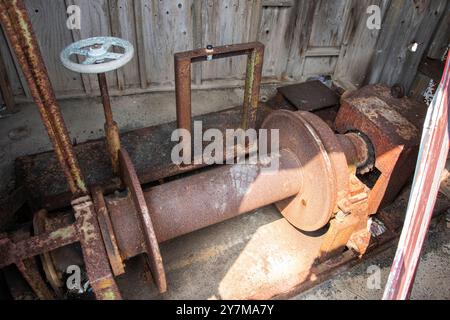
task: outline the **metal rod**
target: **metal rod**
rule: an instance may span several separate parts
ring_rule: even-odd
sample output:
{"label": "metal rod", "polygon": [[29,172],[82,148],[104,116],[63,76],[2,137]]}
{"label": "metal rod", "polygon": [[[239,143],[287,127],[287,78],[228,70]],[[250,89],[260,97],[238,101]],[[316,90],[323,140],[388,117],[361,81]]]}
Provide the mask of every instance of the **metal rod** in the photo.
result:
{"label": "metal rod", "polygon": [[113,116],[112,111],[105,73],[98,73],[98,80],[102,99],[102,103],[104,111],[106,121],[104,126],[105,130],[107,145],[111,160],[113,171],[117,175],[119,171],[119,167],[118,152],[120,148],[120,140],[118,124],[113,120]]}
{"label": "metal rod", "polygon": [[[42,253],[45,252],[51,251],[69,244],[79,241],[78,231],[75,225],[71,224],[53,231],[45,233],[14,243],[8,243],[6,239],[2,239],[0,242],[0,248],[4,255],[0,261],[0,268],[1,268],[12,263],[17,263],[21,260],[27,259]],[[13,250],[7,249],[11,247],[15,249]]]}
{"label": "metal rod", "polygon": [[0,20],[6,35],[7,36],[12,47],[20,64],[24,75],[27,81],[30,92],[39,110],[43,124],[46,129],[58,160],[66,177],[69,187],[72,193],[76,191],[76,186],[60,147],[60,142],[57,138],[53,128],[47,111],[41,98],[23,50],[20,45],[18,37],[13,27],[12,22],[8,14],[7,8],[3,0],[0,0]]}
{"label": "metal rod", "polygon": [[[12,88],[11,87],[11,83],[7,73],[5,63],[1,54],[0,55],[0,92],[8,112],[11,113],[17,112],[18,110],[15,105],[14,97]],[[2,32],[1,27],[0,29],[0,35]]]}
{"label": "metal rod", "polygon": [[244,94],[243,111],[241,126],[242,129],[246,130],[249,128],[255,128],[256,122],[257,111],[259,100],[260,85],[262,73],[262,66],[263,62],[264,48],[260,46],[258,46],[249,54],[247,60],[246,77]]}

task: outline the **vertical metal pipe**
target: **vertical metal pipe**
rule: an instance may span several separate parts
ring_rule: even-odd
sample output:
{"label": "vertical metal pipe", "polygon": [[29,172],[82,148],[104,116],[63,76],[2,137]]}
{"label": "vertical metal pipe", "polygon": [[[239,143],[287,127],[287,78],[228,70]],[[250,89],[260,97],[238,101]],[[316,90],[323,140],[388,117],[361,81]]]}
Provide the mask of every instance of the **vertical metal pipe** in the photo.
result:
{"label": "vertical metal pipe", "polygon": [[119,129],[117,123],[113,120],[113,116],[111,106],[106,77],[105,73],[98,73],[98,80],[102,99],[102,103],[104,111],[106,121],[104,126],[105,130],[107,145],[111,160],[113,170],[115,174],[118,174],[119,170],[118,152],[120,148],[120,142]]}
{"label": "vertical metal pipe", "polygon": [[[15,105],[13,91],[11,87],[10,79],[9,79],[6,68],[5,63],[1,54],[0,55],[0,92],[6,107],[7,111],[11,113],[17,112],[18,110]],[[0,35],[2,32],[1,27],[0,29]]]}
{"label": "vertical metal pipe", "polygon": [[58,139],[61,143],[61,147],[69,168],[71,174],[76,185],[76,194],[87,194],[86,185],[73,150],[70,138],[67,131],[65,124],[55,97],[47,71],[35,36],[32,27],[26,8],[22,0],[12,0],[9,9],[10,16],[15,16],[17,23],[17,31],[22,37],[24,51],[34,76],[35,81],[48,111],[55,132]]}
{"label": "vertical metal pipe", "polygon": [[[175,81],[176,103],[176,107],[177,123],[178,129],[185,129],[191,134],[191,67],[191,59],[183,57],[179,58],[176,54],[174,58],[175,72]],[[183,144],[183,150],[190,154],[191,154],[191,140],[185,142],[181,137],[181,141]]]}
{"label": "vertical metal pipe", "polygon": [[105,73],[101,73],[97,74],[98,78],[99,86],[101,94],[102,102],[103,107],[106,121],[107,124],[112,124],[113,122],[113,118],[108,88],[107,86],[107,82]]}
{"label": "vertical metal pipe", "polygon": [[246,130],[249,128],[255,128],[260,89],[260,84],[261,80],[264,50],[264,46],[256,46],[251,52],[248,56],[247,61],[246,76],[244,96],[243,109],[243,113],[241,125],[242,129]]}

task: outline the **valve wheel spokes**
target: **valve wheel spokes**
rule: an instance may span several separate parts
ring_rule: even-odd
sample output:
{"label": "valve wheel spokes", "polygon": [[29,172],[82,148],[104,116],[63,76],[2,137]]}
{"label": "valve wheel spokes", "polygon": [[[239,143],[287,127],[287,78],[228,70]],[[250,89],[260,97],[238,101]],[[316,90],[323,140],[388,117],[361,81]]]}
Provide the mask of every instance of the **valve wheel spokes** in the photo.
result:
{"label": "valve wheel spokes", "polygon": [[[61,61],[65,67],[73,71],[81,73],[102,73],[118,69],[127,63],[132,59],[134,52],[134,47],[130,42],[116,37],[94,37],[92,38],[84,39],[71,44],[68,46],[61,52],[60,57]],[[84,58],[79,64],[71,59],[74,56],[79,56]],[[122,49],[124,53],[119,53],[110,51],[113,47],[118,47]]]}

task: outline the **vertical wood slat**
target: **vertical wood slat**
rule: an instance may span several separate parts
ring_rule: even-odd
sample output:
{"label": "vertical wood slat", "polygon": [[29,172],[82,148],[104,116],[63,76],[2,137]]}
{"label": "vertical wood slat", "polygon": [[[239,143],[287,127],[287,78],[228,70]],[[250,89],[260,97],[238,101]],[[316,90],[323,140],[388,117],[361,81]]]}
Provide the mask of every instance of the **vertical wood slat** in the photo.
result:
{"label": "vertical wood slat", "polygon": [[[120,0],[52,0],[50,6],[46,0],[26,0],[47,64],[57,96],[74,96],[98,94],[97,80],[90,75],[80,75],[67,70],[59,63],[59,53],[68,43],[92,36],[116,36],[127,39],[134,44],[136,49],[135,57],[127,66],[107,74],[110,89],[119,88],[123,93],[150,90],[160,87],[167,88],[173,86],[173,53],[213,44],[218,45],[258,40],[266,44],[264,77],[281,80],[304,80],[309,74],[333,73],[340,78],[345,77],[351,82],[359,85],[364,84],[366,75],[371,74],[366,81],[389,83],[397,79],[409,79],[405,83],[413,81],[419,57],[434,35],[429,52],[440,52],[448,34],[449,23],[442,17],[444,0],[424,0],[416,3],[408,0],[359,0],[315,1],[303,0],[293,1],[291,7],[262,7],[262,0],[185,0],[171,1],[137,0],[130,1]],[[200,86],[209,86],[212,82],[243,80],[245,72],[245,56],[193,65],[193,82]],[[23,95],[27,88],[14,64],[14,57],[5,56],[9,49],[6,43],[0,43],[0,51],[6,58],[6,67],[16,96]],[[382,9],[384,21],[381,32],[377,30],[368,30],[365,25],[368,15],[365,11],[370,4],[378,4]],[[82,30],[68,30],[65,25],[67,17],[66,7],[71,4],[79,5],[82,11]],[[422,42],[417,55],[403,52],[404,47],[412,40]],[[338,50],[338,57],[311,57],[311,52],[332,52]],[[448,16],[449,8],[448,4],[445,11]]]}
{"label": "vertical wood slat", "polygon": [[[203,47],[202,40],[202,23],[203,25],[202,16],[202,1],[194,1],[193,6],[193,48],[199,48]],[[194,81],[196,85],[201,85],[202,81],[202,63],[197,63],[193,65]]]}
{"label": "vertical wood slat", "polygon": [[5,65],[5,70],[9,79],[12,89],[14,95],[18,96],[23,95],[28,98],[32,98],[26,84],[26,81],[22,72],[17,62],[14,53],[13,55],[8,42],[5,36],[2,28],[0,26],[0,55],[3,57]]}
{"label": "vertical wood slat", "polygon": [[429,58],[436,59],[442,59],[447,49],[450,44],[450,2],[448,2],[445,12],[442,16],[441,21],[436,29],[434,36],[427,54]]}
{"label": "vertical wood slat", "polygon": [[335,0],[331,1],[323,0],[318,0],[315,8],[314,17],[312,20],[311,33],[309,41],[309,47],[315,47],[340,46],[344,35],[345,27],[345,17],[346,13],[345,11],[348,6],[348,0]]}
{"label": "vertical wood slat", "polygon": [[[342,19],[344,26],[343,38],[342,41],[340,50],[339,55],[337,60],[339,62],[342,56],[346,50],[349,43],[352,32],[352,27],[353,29],[354,22],[352,19],[352,15],[354,8],[355,4],[355,0],[347,0],[346,3],[343,16]],[[334,70],[334,74],[336,74],[336,71],[338,64],[337,62]]]}
{"label": "vertical wood slat", "polygon": [[47,0],[26,0],[25,2],[40,49],[54,90],[62,94],[78,94],[84,92],[83,84],[79,73],[75,73],[65,68],[60,61],[60,51],[73,41],[71,32],[66,25],[67,18],[65,2],[60,0],[52,2],[51,6]]}
{"label": "vertical wood slat", "polygon": [[[120,0],[108,0],[107,2],[108,4],[110,20],[111,35],[115,37],[122,38],[122,34],[120,18]],[[117,77],[117,86],[118,90],[123,90],[125,86],[125,79],[124,70],[121,68],[115,70]]]}
{"label": "vertical wood slat", "polygon": [[248,30],[249,34],[248,35],[248,41],[257,41],[258,39],[260,27],[262,16],[262,11],[263,9],[262,4],[262,0],[254,0],[253,6],[252,6],[251,10],[251,14],[250,27]]}
{"label": "vertical wood slat", "polygon": [[294,25],[292,44],[290,50],[286,69],[288,77],[292,79],[299,79],[302,77],[306,60],[306,53],[312,31],[313,21],[317,3],[316,1],[313,2],[305,0],[296,1],[296,9],[297,13]]}
{"label": "vertical wood slat", "polygon": [[[380,37],[375,50],[374,62],[370,69],[368,80],[369,83],[376,83],[381,82],[390,85],[397,83],[403,84],[407,93],[412,83],[419,63],[430,41],[436,27],[439,22],[447,3],[443,0],[428,0],[416,3],[404,0],[402,1],[393,1],[388,11],[383,27],[384,32],[380,33]],[[417,51],[413,53],[407,49],[413,42],[419,43]]]}
{"label": "vertical wood slat", "polygon": [[137,47],[135,52],[138,59],[139,71],[140,85],[144,90],[148,85],[146,71],[146,62],[143,58],[145,55],[145,46],[144,44],[146,39],[144,37],[144,25],[143,15],[144,17],[143,10],[142,6],[144,1],[136,0],[133,3],[134,13],[136,40],[136,45]]}
{"label": "vertical wood slat", "polygon": [[263,77],[275,78],[279,80],[284,79],[286,72],[286,67],[293,36],[292,20],[296,18],[296,11],[294,7],[263,7],[262,14],[259,30],[258,41],[262,42],[265,46],[263,73]]}
{"label": "vertical wood slat", "polygon": [[358,87],[362,86],[367,75],[367,71],[371,62],[380,32],[382,30],[367,28],[366,22],[369,17],[367,13],[367,9],[369,5],[378,5],[381,10],[381,16],[382,22],[391,0],[352,0],[350,11],[347,21],[347,29],[342,48],[336,65],[335,74],[335,78],[342,82],[348,83],[352,86]]}
{"label": "vertical wood slat", "polygon": [[[89,96],[91,95],[92,89],[91,80],[88,74],[81,74],[81,77],[85,93]],[[71,32],[73,41],[75,42],[80,40],[83,39],[81,32],[81,29],[72,29]],[[77,2],[73,0],[65,0],[65,4],[67,8],[71,5],[77,5]]]}
{"label": "vertical wood slat", "polygon": [[421,8],[419,3],[419,9],[423,10],[423,18],[412,41],[417,41],[419,44],[418,50],[414,53],[408,51],[405,60],[405,62],[399,74],[399,78],[405,89],[405,92],[408,94],[418,70],[418,67],[428,48],[432,40],[432,37],[435,33],[436,28],[439,24],[447,6],[447,0],[435,1],[431,0],[430,4]]}
{"label": "vertical wood slat", "polygon": [[0,53],[0,101],[3,101],[6,107],[6,108],[9,112],[13,112],[15,111],[15,107],[13,91],[11,87],[10,81],[8,76],[7,73],[6,67],[2,56]]}

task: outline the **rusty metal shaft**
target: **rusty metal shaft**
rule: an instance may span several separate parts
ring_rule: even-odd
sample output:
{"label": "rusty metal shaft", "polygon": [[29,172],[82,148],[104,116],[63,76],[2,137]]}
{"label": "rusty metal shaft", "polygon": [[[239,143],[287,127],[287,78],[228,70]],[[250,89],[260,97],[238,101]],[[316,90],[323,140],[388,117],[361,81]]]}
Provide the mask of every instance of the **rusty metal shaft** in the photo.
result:
{"label": "rusty metal shaft", "polygon": [[365,164],[369,161],[369,148],[365,140],[361,136],[354,132],[350,132],[345,134],[337,134],[336,136],[345,153],[348,165],[351,166],[359,167]]}
{"label": "rusty metal shaft", "polygon": [[118,152],[120,148],[120,141],[118,124],[113,120],[113,116],[112,111],[106,77],[105,73],[99,73],[98,78],[99,86],[101,94],[103,107],[106,121],[104,126],[108,150],[111,160],[113,170],[115,174],[118,174],[119,170]]}
{"label": "rusty metal shaft", "polygon": [[106,123],[110,125],[114,122],[113,117],[111,106],[109,93],[107,85],[106,74],[104,73],[100,73],[96,75],[98,76],[98,78],[99,86],[101,94],[102,102],[103,107],[106,121]]}
{"label": "rusty metal shaft", "polygon": [[66,177],[69,186],[72,193],[76,195],[81,195],[87,192],[86,186],[80,169],[63,119],[52,88],[41,54],[26,8],[21,0],[6,1],[0,0],[0,21],[7,37],[15,53],[27,82],[32,96],[38,107],[43,122],[55,151],[58,160]]}
{"label": "rusty metal shaft", "polygon": [[[166,241],[202,228],[212,225],[300,193],[302,189],[302,172],[301,165],[296,156],[290,150],[281,150],[278,170],[268,170],[264,164],[248,165],[244,164],[226,165],[194,175],[151,188],[143,193],[151,215],[158,242]],[[143,252],[143,241],[139,227],[139,223],[131,198],[106,197],[106,204],[108,208],[121,255],[126,259]]]}

